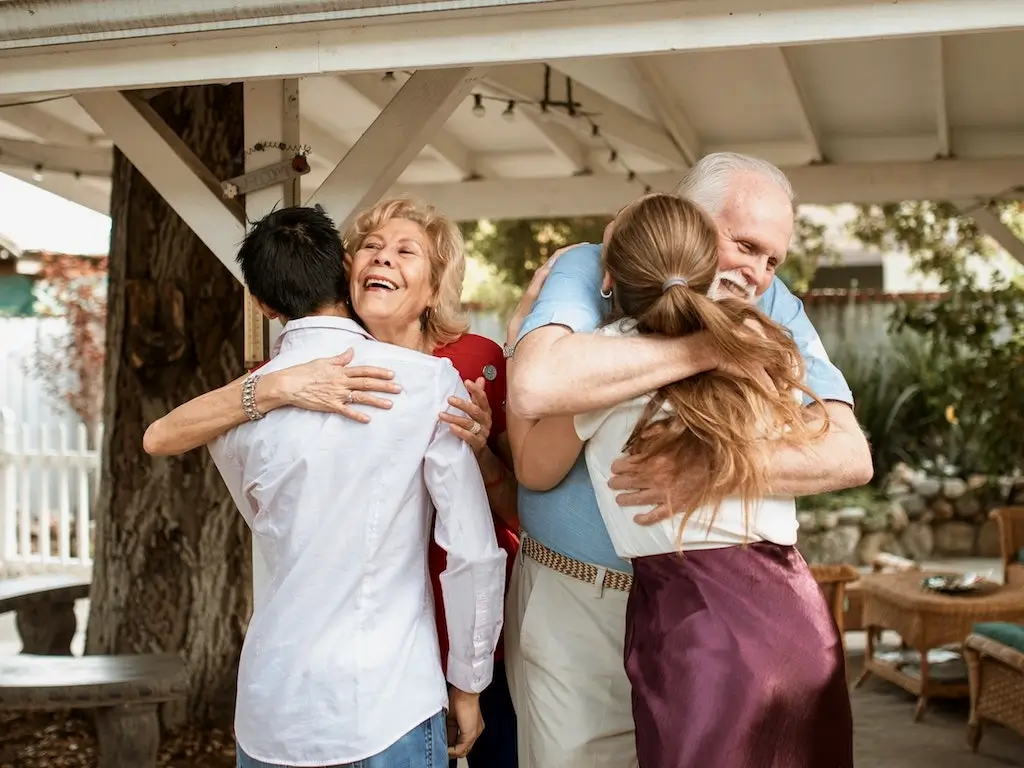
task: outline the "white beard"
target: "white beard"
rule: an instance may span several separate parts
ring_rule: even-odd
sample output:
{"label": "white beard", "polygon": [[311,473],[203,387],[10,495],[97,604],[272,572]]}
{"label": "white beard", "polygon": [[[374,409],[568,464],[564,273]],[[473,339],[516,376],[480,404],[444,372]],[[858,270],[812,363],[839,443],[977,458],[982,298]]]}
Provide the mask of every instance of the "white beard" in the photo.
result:
{"label": "white beard", "polygon": [[756,291],[756,285],[750,284],[739,270],[732,270],[717,272],[707,293],[707,297],[715,301],[727,298],[742,298],[751,303],[755,301]]}

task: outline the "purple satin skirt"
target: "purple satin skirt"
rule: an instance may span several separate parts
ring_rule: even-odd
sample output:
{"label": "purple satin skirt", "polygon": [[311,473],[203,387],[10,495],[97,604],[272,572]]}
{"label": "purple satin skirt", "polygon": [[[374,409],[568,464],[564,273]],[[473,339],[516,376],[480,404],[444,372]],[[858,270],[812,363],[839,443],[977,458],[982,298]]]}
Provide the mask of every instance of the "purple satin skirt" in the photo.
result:
{"label": "purple satin skirt", "polygon": [[853,768],[852,717],[841,641],[827,604],[804,559],[795,548],[760,542],[751,545],[644,557],[633,560],[634,581],[627,608],[625,667],[631,681],[639,768]]}

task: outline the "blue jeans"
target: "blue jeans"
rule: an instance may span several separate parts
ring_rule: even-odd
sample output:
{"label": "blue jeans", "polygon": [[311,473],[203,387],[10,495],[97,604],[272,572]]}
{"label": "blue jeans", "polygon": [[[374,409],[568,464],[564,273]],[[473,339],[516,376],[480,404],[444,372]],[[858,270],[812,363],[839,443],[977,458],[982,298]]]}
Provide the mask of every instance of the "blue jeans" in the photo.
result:
{"label": "blue jeans", "polygon": [[[504,661],[497,661],[494,666],[493,680],[480,696],[481,713],[484,721],[484,730],[474,745],[467,758],[469,768],[517,768],[517,733],[516,718],[510,694]],[[448,768],[456,768],[456,761],[451,761]]]}
{"label": "blue jeans", "polygon": [[[447,741],[445,712],[441,711],[411,730],[381,753],[356,762],[323,767],[326,768],[447,768]],[[287,767],[262,762],[249,757],[236,745],[236,768],[285,768]]]}

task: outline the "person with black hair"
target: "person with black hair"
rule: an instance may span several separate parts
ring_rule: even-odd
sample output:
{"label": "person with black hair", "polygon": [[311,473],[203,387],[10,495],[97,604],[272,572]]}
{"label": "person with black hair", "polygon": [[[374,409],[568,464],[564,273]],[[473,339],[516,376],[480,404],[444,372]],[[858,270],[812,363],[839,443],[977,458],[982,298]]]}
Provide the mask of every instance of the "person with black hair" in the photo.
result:
{"label": "person with black hair", "polygon": [[[252,226],[237,255],[246,284],[262,312],[285,323],[271,361],[245,379],[241,400],[247,421],[209,443],[209,449],[268,569],[266,588],[257,595],[240,658],[235,721],[238,768],[360,765],[369,768],[442,768],[448,764],[445,711],[449,704],[427,579],[429,532],[448,555],[442,585],[451,642],[447,667],[451,706],[467,749],[482,730],[478,694],[491,682],[494,652],[502,625],[505,554],[498,548],[484,484],[474,451],[436,417],[450,409],[449,399],[470,397],[449,361],[377,341],[349,316],[347,283],[340,237],[329,217],[318,209],[295,207],[274,211]],[[365,367],[364,374],[386,382],[390,370],[404,383],[389,405],[380,407],[372,428],[339,414],[286,407],[262,413],[253,394],[262,376],[325,356],[349,353]]]}

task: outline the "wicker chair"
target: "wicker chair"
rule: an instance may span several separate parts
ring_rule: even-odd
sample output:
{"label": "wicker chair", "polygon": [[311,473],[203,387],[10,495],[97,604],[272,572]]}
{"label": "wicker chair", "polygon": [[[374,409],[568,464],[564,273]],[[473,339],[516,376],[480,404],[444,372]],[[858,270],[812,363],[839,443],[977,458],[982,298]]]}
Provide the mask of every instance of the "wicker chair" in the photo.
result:
{"label": "wicker chair", "polygon": [[853,566],[846,564],[816,564],[809,567],[816,581],[824,594],[837,626],[842,643],[844,658],[846,654],[845,637],[845,628],[846,586],[860,578],[860,574]]}
{"label": "wicker chair", "polygon": [[[846,587],[846,614],[844,624],[845,632],[864,630],[862,618],[863,610],[863,599],[859,586],[859,582],[853,582]],[[909,570],[920,570],[920,564],[909,559],[886,553],[881,553],[873,559],[871,566],[873,572],[901,572]]]}
{"label": "wicker chair", "polygon": [[1001,546],[1001,556],[1004,572],[1004,583],[1011,585],[1024,585],[1024,564],[1021,560],[1021,554],[1024,550],[1024,507],[1018,506],[993,509],[989,516],[998,522]]}
{"label": "wicker chair", "polygon": [[1024,735],[1024,653],[990,638],[977,634],[970,634],[964,644],[964,655],[968,665],[971,705],[967,736],[968,743],[973,752],[978,750],[984,721],[992,721],[1010,728]]}

